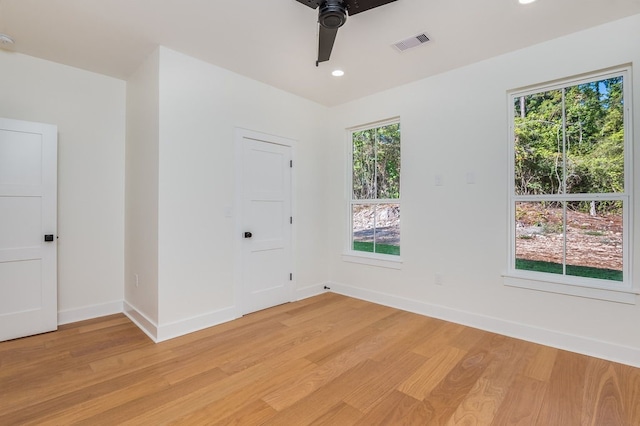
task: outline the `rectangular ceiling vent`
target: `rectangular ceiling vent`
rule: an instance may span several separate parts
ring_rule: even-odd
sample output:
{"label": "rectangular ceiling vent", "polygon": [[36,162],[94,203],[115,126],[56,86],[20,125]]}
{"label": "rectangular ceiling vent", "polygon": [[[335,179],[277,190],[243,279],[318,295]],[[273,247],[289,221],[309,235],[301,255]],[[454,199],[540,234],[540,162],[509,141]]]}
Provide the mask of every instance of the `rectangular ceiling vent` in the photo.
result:
{"label": "rectangular ceiling vent", "polygon": [[420,34],[401,41],[394,44],[393,45],[398,51],[402,52],[408,49],[416,47],[426,43],[431,40],[428,37],[424,32]]}

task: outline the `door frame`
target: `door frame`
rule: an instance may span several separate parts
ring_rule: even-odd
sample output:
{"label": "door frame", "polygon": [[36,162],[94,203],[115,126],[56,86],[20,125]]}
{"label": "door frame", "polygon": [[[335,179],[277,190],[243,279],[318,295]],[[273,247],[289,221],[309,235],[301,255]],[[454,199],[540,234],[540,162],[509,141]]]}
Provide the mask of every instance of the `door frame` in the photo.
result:
{"label": "door frame", "polygon": [[[295,149],[296,141],[292,139],[241,128],[235,128],[234,141],[234,158],[235,180],[234,190],[233,219],[234,281],[235,316],[239,318],[246,314],[246,304],[243,300],[243,281],[242,277],[243,259],[243,240],[242,235],[243,231],[243,144],[245,139],[248,139],[290,147],[293,164],[295,164]],[[291,213],[293,220],[291,227],[291,252],[289,260],[293,277],[288,286],[289,302],[295,301],[296,276],[295,264],[296,252],[296,220],[295,177],[292,168],[291,173]]]}

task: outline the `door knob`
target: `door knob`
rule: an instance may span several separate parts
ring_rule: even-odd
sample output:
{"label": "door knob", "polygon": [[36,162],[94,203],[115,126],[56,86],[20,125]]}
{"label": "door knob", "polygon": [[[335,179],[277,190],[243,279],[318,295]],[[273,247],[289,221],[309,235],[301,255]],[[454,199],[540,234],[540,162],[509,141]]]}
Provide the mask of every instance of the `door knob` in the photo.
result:
{"label": "door knob", "polygon": [[44,235],[44,241],[46,242],[50,242],[54,241],[54,235],[50,234],[46,234],[48,235]]}
{"label": "door knob", "polygon": [[250,232],[244,232],[244,238],[250,238],[252,237],[252,233]]}

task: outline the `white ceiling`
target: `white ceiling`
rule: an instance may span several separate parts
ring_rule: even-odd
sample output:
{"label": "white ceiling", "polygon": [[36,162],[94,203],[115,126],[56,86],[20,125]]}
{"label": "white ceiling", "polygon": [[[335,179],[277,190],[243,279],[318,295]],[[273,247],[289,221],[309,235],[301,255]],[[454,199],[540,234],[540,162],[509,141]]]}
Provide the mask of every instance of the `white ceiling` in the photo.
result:
{"label": "white ceiling", "polygon": [[[123,79],[127,78],[159,44],[328,106],[332,106],[474,62],[613,20],[640,13],[640,0],[541,0],[529,5],[519,5],[517,0],[401,0],[351,17],[339,31],[330,61],[315,66],[317,51],[317,11],[291,0],[0,0],[0,31],[16,39],[11,50]],[[419,47],[399,53],[390,45],[425,31],[432,41]],[[340,78],[331,77],[330,72],[336,68],[342,68],[346,74]]]}

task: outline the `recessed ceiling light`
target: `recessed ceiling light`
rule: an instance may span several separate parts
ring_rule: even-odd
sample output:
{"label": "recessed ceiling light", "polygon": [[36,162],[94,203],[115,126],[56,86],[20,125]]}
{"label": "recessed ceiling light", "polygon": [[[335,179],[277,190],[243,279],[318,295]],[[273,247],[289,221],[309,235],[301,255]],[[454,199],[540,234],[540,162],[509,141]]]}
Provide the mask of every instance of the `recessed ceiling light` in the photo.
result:
{"label": "recessed ceiling light", "polygon": [[339,69],[333,70],[331,74],[336,77],[340,77],[344,75],[344,71]]}
{"label": "recessed ceiling light", "polygon": [[519,3],[522,4],[529,4],[534,2],[537,0],[519,0]]}

